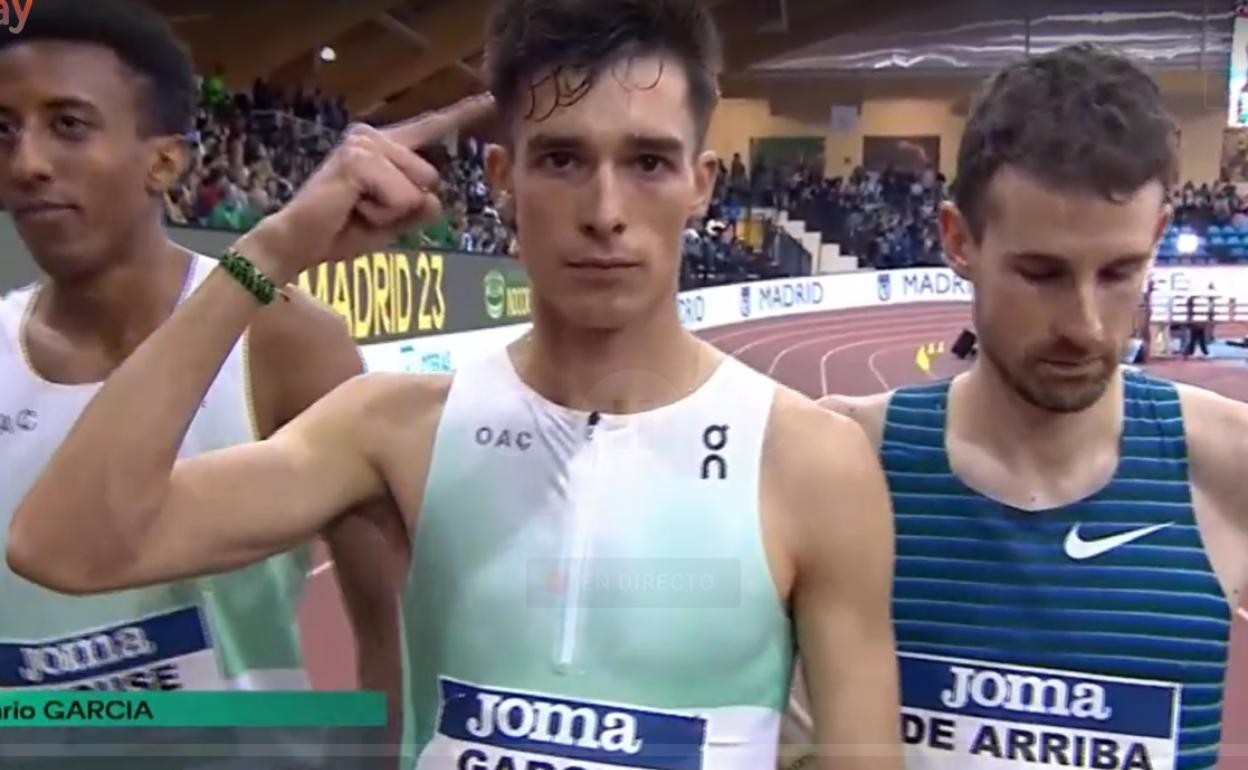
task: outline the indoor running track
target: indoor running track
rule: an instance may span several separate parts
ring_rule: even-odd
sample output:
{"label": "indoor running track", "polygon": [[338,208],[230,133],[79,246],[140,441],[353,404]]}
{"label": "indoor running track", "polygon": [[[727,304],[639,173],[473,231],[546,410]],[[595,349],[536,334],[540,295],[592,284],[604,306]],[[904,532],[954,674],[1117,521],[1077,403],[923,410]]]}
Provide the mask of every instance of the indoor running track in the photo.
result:
{"label": "indoor running track", "polygon": [[[932,303],[829,312],[753,322],[706,331],[703,337],[761,371],[815,399],[826,394],[865,395],[955,374],[968,366],[947,352],[955,337],[969,325],[969,305],[962,303]],[[314,687],[321,689],[342,689],[355,687],[353,642],[341,608],[332,568],[321,553],[303,610],[303,640]],[[1248,624],[1242,616],[1236,621],[1231,670],[1227,678],[1222,770],[1248,770],[1248,686],[1234,684],[1248,681]],[[1248,401],[1248,362],[1171,361],[1147,367],[1161,375],[1214,389],[1230,397]]]}

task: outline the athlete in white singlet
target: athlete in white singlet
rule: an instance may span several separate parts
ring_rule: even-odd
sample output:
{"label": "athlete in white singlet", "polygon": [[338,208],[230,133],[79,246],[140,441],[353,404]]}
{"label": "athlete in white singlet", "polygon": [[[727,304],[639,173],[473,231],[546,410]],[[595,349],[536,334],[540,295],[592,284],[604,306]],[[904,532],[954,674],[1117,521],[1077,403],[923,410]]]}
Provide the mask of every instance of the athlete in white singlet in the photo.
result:
{"label": "athlete in white singlet", "polygon": [[[13,512],[109,374],[217,268],[217,260],[188,253],[171,241],[161,226],[163,193],[177,180],[189,153],[184,141],[196,99],[189,60],[155,12],[128,3],[45,1],[30,18],[21,36],[0,38],[0,199],[46,279],[0,299],[0,542],[6,541]],[[0,689],[306,689],[297,620],[314,531],[306,538],[239,570],[206,579],[168,582],[90,597],[71,596],[41,587],[0,565]],[[361,368],[358,352],[336,316],[302,299],[256,315],[214,371],[179,449],[189,456],[259,440]],[[380,690],[397,684],[397,656],[389,575],[371,545],[375,511],[360,511],[329,530],[329,541],[364,650],[360,668],[364,686]],[[109,453],[116,452],[135,426],[120,418],[109,422]],[[61,747],[74,756],[73,744],[108,742],[77,733]],[[30,737],[48,749],[59,742],[46,731]],[[88,521],[76,533],[87,539],[97,536],[96,521]],[[88,559],[78,565],[89,572],[100,566]],[[195,757],[183,757],[179,766],[194,767]],[[0,741],[13,747],[13,732]]]}
{"label": "athlete in white singlet", "polygon": [[[24,574],[49,585],[92,591],[217,571],[282,549],[322,527],[343,507],[391,494],[399,503],[412,565],[403,601],[406,649],[405,747],[410,762],[422,769],[594,767],[753,770],[774,763],[778,724],[787,696],[794,644],[803,651],[825,769],[898,770],[896,661],[888,610],[892,537],[882,474],[859,427],[724,357],[681,327],[675,300],[683,227],[709,203],[717,163],[702,147],[716,95],[717,32],[698,0],[506,1],[490,26],[488,56],[495,98],[476,98],[419,121],[383,130],[357,126],[290,205],[238,241],[237,251],[280,285],[311,265],[376,249],[402,227],[437,214],[436,172],[411,150],[498,109],[505,143],[490,150],[487,167],[494,187],[514,194],[521,257],[532,278],[534,325],[525,338],[446,377],[376,373],[347,383],[267,441],[176,462],[172,453],[213,372],[269,294],[223,270],[211,277],[108,382],[18,511],[8,557]],[[103,494],[123,476],[140,491],[141,507]],[[88,540],[68,534],[89,520],[103,533]],[[108,420],[133,421],[118,447]]]}

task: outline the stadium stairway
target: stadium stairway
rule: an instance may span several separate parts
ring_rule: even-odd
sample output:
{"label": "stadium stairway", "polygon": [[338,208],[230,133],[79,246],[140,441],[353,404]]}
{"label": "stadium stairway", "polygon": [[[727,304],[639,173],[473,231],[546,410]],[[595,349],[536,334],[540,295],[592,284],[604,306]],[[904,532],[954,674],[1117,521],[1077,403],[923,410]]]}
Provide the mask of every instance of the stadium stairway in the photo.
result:
{"label": "stadium stairway", "polygon": [[842,255],[840,243],[824,243],[820,231],[810,231],[803,220],[792,219],[787,211],[779,211],[775,220],[789,235],[802,244],[811,256],[814,274],[830,274],[856,271],[860,269],[857,257]]}

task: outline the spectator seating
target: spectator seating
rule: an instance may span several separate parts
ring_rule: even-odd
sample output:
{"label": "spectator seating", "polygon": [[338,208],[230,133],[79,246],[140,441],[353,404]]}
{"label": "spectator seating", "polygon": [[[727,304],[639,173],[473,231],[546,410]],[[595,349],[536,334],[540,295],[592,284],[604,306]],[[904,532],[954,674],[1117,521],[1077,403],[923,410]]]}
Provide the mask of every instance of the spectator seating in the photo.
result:
{"label": "spectator seating", "polygon": [[1248,221],[1237,224],[1212,224],[1205,226],[1171,225],[1167,230],[1158,248],[1158,262],[1176,264],[1223,263],[1229,262],[1248,261]]}
{"label": "spectator seating", "polygon": [[[862,268],[894,268],[943,262],[935,211],[948,194],[945,178],[932,170],[916,173],[887,169],[878,173],[857,169],[847,178],[827,179],[804,163],[773,170],[758,162],[748,172],[740,158],[734,156],[731,168],[722,163],[713,201],[704,221],[691,223],[686,238],[686,281],[705,283],[767,276],[794,269],[793,240],[769,227],[751,229],[750,208],[775,206],[857,259]],[[195,152],[185,178],[166,198],[166,216],[171,223],[242,231],[284,205],[334,146],[350,118],[342,102],[315,91],[289,93],[258,79],[249,93],[230,93],[217,73],[201,81],[201,99],[194,129],[188,138]],[[463,138],[453,152],[441,146],[424,149],[446,179],[446,219],[400,238],[402,247],[431,247],[497,254],[514,253],[515,241],[506,210],[501,212],[484,180],[483,146],[475,139]],[[1158,259],[1164,263],[1248,262],[1248,204],[1231,185],[1196,185],[1190,182],[1172,192],[1173,221],[1159,246]]]}
{"label": "spectator seating", "polygon": [[[169,223],[242,232],[284,205],[333,148],[351,119],[341,101],[318,92],[288,92],[258,79],[249,93],[232,93],[218,72],[200,81],[201,98],[193,132],[187,137],[193,150],[191,165],[181,182],[166,196],[165,213]],[[444,180],[444,220],[403,235],[397,245],[407,248],[435,248],[491,254],[514,254],[516,246],[507,206],[496,203],[485,180],[483,143],[472,137],[462,137],[454,149],[441,145],[422,148],[422,154],[438,168]],[[690,224],[681,279],[685,288],[711,283],[779,276],[801,270],[792,239],[774,227],[751,228],[743,215],[744,207],[728,183],[728,168],[724,168],[708,218]]]}

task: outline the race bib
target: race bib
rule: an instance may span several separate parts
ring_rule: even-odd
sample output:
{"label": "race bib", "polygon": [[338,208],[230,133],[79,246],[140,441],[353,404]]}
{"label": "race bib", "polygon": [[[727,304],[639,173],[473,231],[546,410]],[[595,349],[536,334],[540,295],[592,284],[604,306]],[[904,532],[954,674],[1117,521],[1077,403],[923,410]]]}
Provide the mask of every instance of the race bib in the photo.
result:
{"label": "race bib", "polygon": [[548,696],[530,692],[489,689],[444,678],[440,679],[441,705],[437,733],[421,753],[417,770],[659,770],[702,770],[707,728],[704,718]]}
{"label": "race bib", "polygon": [[220,690],[228,688],[220,671],[207,626],[199,610],[193,607],[134,621],[113,627],[80,632],[74,636],[58,639],[20,642],[0,641],[0,690],[19,689],[129,691],[158,690]]}
{"label": "race bib", "polygon": [[980,661],[904,654],[900,656],[903,707],[902,731],[907,757],[906,770],[1030,770],[1034,768],[1093,768],[1097,770],[1175,770],[1181,688],[1174,684],[1092,676],[1084,673],[1037,669]]}

